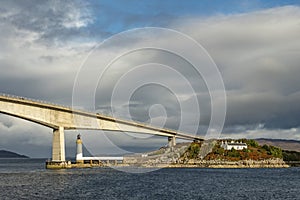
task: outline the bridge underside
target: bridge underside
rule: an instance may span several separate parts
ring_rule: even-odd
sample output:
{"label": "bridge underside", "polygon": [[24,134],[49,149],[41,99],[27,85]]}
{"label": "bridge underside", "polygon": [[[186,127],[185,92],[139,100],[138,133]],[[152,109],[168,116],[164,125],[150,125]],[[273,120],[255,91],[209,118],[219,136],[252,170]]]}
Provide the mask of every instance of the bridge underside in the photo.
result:
{"label": "bridge underside", "polygon": [[168,137],[168,143],[170,147],[176,145],[175,138],[180,138],[190,140],[203,140],[202,138],[182,133],[172,130],[158,128],[135,122],[122,120],[102,115],[84,111],[76,110],[66,107],[25,99],[21,97],[13,97],[0,95],[0,113],[1,113],[13,116],[37,123],[53,129],[52,157],[52,161],[59,162],[65,161],[65,151],[64,130],[76,129],[97,130],[119,131],[149,134]]}

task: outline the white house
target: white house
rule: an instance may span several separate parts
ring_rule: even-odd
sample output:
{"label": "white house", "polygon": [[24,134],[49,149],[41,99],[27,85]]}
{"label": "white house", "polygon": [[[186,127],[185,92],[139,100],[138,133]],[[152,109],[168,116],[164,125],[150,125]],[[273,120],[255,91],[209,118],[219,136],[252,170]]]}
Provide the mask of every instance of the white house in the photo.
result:
{"label": "white house", "polygon": [[247,144],[245,143],[233,141],[229,142],[225,141],[224,143],[222,140],[221,145],[221,147],[225,149],[223,150],[231,150],[232,148],[236,150],[240,150],[247,149]]}

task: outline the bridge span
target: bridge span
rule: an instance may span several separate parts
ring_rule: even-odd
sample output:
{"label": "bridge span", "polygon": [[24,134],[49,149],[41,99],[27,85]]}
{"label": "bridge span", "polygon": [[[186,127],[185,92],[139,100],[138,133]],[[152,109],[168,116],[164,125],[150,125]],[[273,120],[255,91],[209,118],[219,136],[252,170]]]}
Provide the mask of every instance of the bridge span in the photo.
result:
{"label": "bridge span", "polygon": [[63,106],[30,99],[2,94],[0,94],[0,113],[24,119],[53,129],[52,156],[52,161],[59,162],[65,162],[65,151],[64,130],[80,129],[87,130],[98,130],[113,131],[130,132],[156,135],[160,136],[164,136],[168,138],[168,143],[170,147],[174,146],[176,143],[175,139],[178,138],[192,140],[202,141],[203,138],[167,129],[155,127],[140,123],[109,117],[98,113],[94,113]]}

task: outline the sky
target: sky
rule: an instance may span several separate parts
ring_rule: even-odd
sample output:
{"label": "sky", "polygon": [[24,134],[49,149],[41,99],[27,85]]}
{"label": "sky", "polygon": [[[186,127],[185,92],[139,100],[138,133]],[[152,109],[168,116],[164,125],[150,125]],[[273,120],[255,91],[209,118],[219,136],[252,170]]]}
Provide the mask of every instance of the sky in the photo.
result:
{"label": "sky", "polygon": [[[63,1],[51,0],[47,1],[29,0],[20,1],[2,0],[0,6],[0,92],[20,96],[77,107],[123,118],[182,131],[204,136],[209,127],[213,108],[218,113],[222,108],[222,102],[226,104],[226,116],[220,138],[267,138],[300,140],[300,65],[300,36],[300,1],[231,0],[226,2],[217,0],[191,1],[143,1],[139,0],[113,1]],[[11,150],[34,157],[50,157],[52,136],[52,130],[42,126],[1,114],[0,119],[0,149]],[[140,151],[157,148],[166,144],[165,138],[115,133],[91,132],[82,132],[86,147],[97,153],[108,154],[117,150]],[[145,47],[155,45],[179,50],[191,58],[205,63],[208,59],[200,56],[206,55],[216,66],[224,84],[225,99],[218,90],[211,91],[206,79],[217,82],[217,74],[211,70],[205,78],[197,73],[191,63],[179,56],[166,51],[148,48],[132,51],[135,47]],[[74,150],[76,131],[66,131],[67,154],[73,156]],[[112,62],[108,69],[104,68],[105,62],[123,52],[128,52]],[[201,53],[183,38],[196,42],[202,47]],[[90,105],[85,95],[88,90],[95,92]],[[157,32],[144,27],[158,27]],[[98,72],[106,70],[100,77]],[[74,95],[78,86],[78,96]],[[97,137],[98,148],[94,142]],[[145,32],[134,32],[138,29]],[[180,37],[174,33],[181,33]],[[215,95],[215,100],[210,99]]]}

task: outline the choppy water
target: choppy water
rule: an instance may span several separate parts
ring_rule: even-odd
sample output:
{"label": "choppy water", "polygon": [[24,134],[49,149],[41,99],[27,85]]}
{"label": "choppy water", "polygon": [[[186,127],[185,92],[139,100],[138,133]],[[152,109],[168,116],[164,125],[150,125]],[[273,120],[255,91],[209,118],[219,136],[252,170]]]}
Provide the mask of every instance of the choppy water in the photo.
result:
{"label": "choppy water", "polygon": [[300,199],[300,168],[278,169],[173,169],[161,169],[150,173],[134,174],[126,173],[108,168],[78,169],[58,170],[48,170],[44,169],[44,159],[19,159],[15,160],[5,159],[0,159],[0,199]]}

